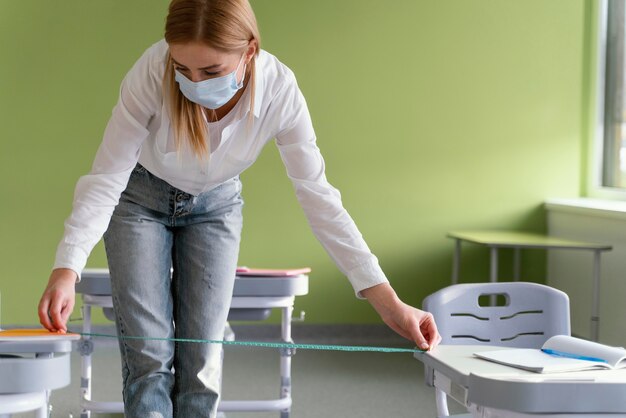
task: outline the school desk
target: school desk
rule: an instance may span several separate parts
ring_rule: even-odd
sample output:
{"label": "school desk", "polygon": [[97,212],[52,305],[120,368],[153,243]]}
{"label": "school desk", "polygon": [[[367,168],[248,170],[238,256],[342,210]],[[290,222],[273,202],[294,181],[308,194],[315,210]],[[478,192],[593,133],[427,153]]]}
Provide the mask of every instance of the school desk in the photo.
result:
{"label": "school desk", "polygon": [[514,253],[513,281],[520,280],[520,253],[522,249],[540,249],[547,250],[554,249],[588,251],[593,252],[593,271],[592,278],[593,288],[591,300],[592,304],[590,323],[590,336],[593,341],[598,341],[599,336],[600,310],[600,267],[601,253],[612,249],[611,245],[577,241],[558,238],[539,234],[511,231],[482,230],[478,231],[451,231],[446,236],[455,240],[452,275],[452,284],[457,284],[459,279],[461,260],[461,243],[465,242],[485,246],[490,249],[490,282],[498,282],[498,249],[513,249]]}
{"label": "school desk", "polygon": [[426,377],[427,383],[439,388],[450,397],[479,415],[485,411],[485,415],[498,416],[512,416],[542,414],[576,414],[581,418],[587,415],[602,415],[607,414],[607,418],[626,417],[626,369],[540,374],[487,361],[473,356],[474,352],[511,348],[481,345],[441,345],[429,352],[416,352],[415,357],[431,369],[432,375]]}

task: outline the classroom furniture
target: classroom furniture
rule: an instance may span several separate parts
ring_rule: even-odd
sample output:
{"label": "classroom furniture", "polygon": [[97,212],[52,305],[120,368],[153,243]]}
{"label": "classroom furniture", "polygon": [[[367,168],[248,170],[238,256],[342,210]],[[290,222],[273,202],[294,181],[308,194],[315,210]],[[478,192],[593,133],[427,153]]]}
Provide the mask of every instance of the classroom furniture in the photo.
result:
{"label": "classroom furniture", "polygon": [[626,418],[626,369],[542,374],[535,373],[483,360],[473,356],[473,352],[506,349],[507,347],[488,345],[440,345],[431,352],[416,353],[415,357],[434,372],[435,384],[449,396],[468,408],[474,417],[541,418],[597,418],[602,415],[608,418]]}
{"label": "classroom furniture", "polygon": [[49,396],[52,390],[67,386],[70,382],[70,354],[72,350],[71,340],[65,339],[47,339],[45,340],[13,341],[0,341],[0,418],[7,418],[14,414],[31,411],[35,411],[36,418],[48,418],[50,409]]}
{"label": "classroom furniture", "polygon": [[490,282],[498,282],[498,253],[500,249],[512,249],[514,253],[513,268],[513,280],[517,282],[520,278],[521,249],[539,249],[548,250],[553,249],[587,251],[593,253],[593,268],[592,279],[593,289],[591,297],[592,306],[590,319],[591,337],[592,341],[598,341],[599,336],[600,310],[600,271],[601,253],[612,249],[611,245],[577,241],[558,238],[534,233],[511,231],[497,231],[480,230],[476,231],[451,231],[446,235],[455,241],[455,247],[453,259],[452,278],[452,284],[458,283],[459,279],[461,259],[461,250],[463,242],[486,246],[490,251]]}
{"label": "classroom furniture", "polygon": [[[228,321],[254,321],[267,319],[273,309],[281,310],[281,342],[292,343],[291,330],[292,315],[296,296],[306,295],[308,291],[308,274],[299,274],[294,276],[272,277],[236,276],[232,301]],[[281,418],[289,418],[292,401],[291,390],[291,358],[295,353],[295,349],[280,349],[280,393],[278,399],[264,400],[221,400],[218,407],[219,412],[237,411],[246,412],[274,411],[279,412]],[[76,292],[82,294],[83,333],[91,333],[91,307],[103,308],[105,315],[112,320],[112,303],[109,273],[107,269],[85,269],[81,280],[76,286]],[[123,402],[99,402],[92,399],[92,389],[91,357],[95,347],[94,340],[88,336],[83,336],[80,346],[81,362],[81,418],[89,418],[91,413],[123,413]]]}
{"label": "classroom furniture", "polygon": [[[458,284],[446,287],[426,297],[423,302],[423,309],[429,312],[433,315],[442,339],[441,345],[465,345],[469,344],[478,348],[482,345],[494,345],[502,347],[540,348],[547,339],[555,335],[570,335],[569,306],[569,299],[566,294],[556,289],[540,284],[525,282],[500,282],[498,283],[480,283]],[[449,416],[447,394],[450,388],[450,379],[438,370],[433,370],[427,363],[426,372],[426,383],[435,386],[438,417]],[[487,299],[495,296],[503,302],[501,306],[489,304]]]}

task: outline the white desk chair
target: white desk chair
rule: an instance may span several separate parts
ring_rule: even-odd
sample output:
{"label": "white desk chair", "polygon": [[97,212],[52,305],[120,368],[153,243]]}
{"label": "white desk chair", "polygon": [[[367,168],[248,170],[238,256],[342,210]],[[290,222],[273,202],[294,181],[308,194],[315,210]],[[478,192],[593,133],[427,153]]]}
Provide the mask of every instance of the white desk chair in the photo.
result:
{"label": "white desk chair", "polygon": [[[570,335],[569,297],[564,293],[548,286],[526,282],[499,282],[497,283],[477,283],[452,285],[430,295],[423,301],[423,309],[433,314],[442,338],[441,344],[452,345],[494,345],[524,348],[540,348],[547,339],[555,335]],[[437,387],[437,379],[432,370],[426,368],[426,383],[435,386],[438,417],[449,416],[446,393]]]}

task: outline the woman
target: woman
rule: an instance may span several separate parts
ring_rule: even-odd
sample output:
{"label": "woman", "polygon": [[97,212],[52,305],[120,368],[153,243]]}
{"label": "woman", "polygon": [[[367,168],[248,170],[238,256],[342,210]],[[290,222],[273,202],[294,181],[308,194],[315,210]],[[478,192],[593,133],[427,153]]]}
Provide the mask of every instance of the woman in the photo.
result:
{"label": "woman", "polygon": [[[108,124],[90,173],[78,180],[72,213],[65,223],[65,233],[57,251],[55,265],[39,306],[40,321],[48,330],[65,332],[67,319],[74,306],[74,286],[91,250],[103,234],[109,266],[118,335],[222,340],[233,287],[242,223],[239,174],[253,163],[268,140],[275,138],[281,156],[314,233],[351,283],[358,297],[366,298],[391,328],[424,349],[435,346],[440,340],[431,315],[401,303],[341,202],[339,193],[327,181],[307,107],[292,72],[272,55],[262,50],[256,20],[247,0],[172,0],[166,22],[165,39],[150,47],[131,69],[122,83],[119,101]],[[219,398],[221,363],[219,345],[174,343],[167,341],[120,339],[126,417],[207,416],[214,416]]]}

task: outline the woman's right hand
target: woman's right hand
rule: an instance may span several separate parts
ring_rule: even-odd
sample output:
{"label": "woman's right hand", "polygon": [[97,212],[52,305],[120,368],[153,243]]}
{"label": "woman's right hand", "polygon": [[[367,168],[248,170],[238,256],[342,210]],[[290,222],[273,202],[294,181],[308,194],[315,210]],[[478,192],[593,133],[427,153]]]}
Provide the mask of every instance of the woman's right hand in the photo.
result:
{"label": "woman's right hand", "polygon": [[59,332],[64,333],[68,330],[66,324],[73,309],[75,301],[75,286],[78,275],[73,270],[65,268],[53,269],[48,284],[43,294],[39,303],[38,311],[40,322],[45,328],[52,332]]}

